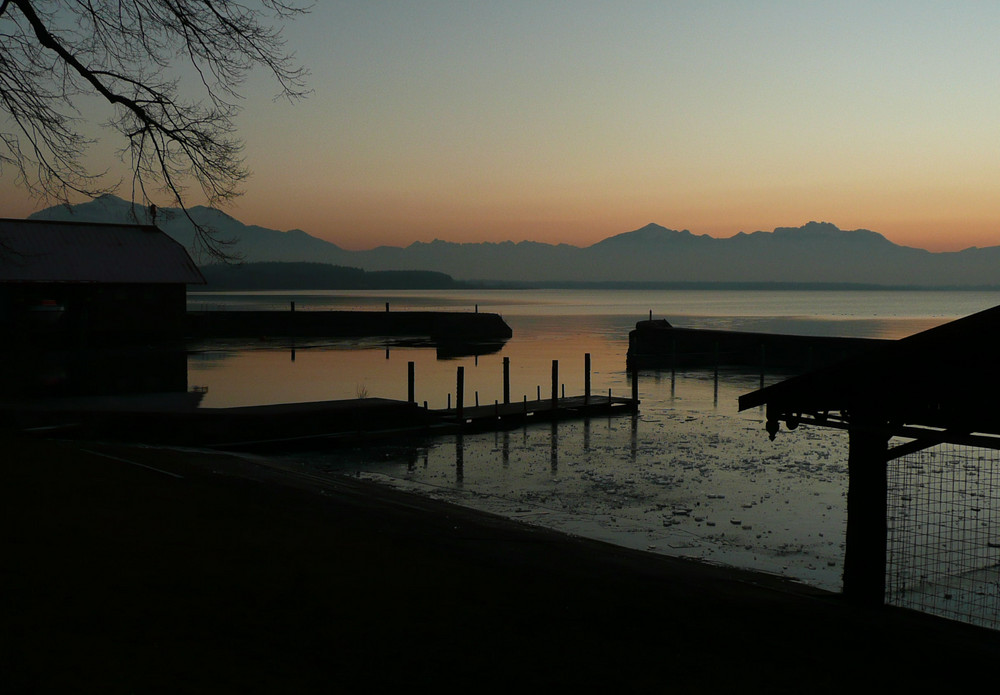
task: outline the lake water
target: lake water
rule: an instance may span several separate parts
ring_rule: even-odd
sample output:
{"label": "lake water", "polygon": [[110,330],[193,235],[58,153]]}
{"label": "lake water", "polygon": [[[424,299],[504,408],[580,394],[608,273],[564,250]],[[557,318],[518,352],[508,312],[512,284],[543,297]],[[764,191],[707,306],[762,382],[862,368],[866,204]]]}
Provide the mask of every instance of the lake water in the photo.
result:
{"label": "lake water", "polygon": [[[312,469],[362,476],[415,492],[561,530],[645,550],[782,574],[825,589],[840,589],[846,518],[847,434],[837,431],[803,427],[769,442],[760,411],[737,412],[738,396],[788,376],[735,370],[656,370],[639,372],[639,413],[553,424],[535,424],[510,431],[424,438],[288,456],[287,460]],[[416,400],[442,409],[455,389],[457,367],[464,367],[466,402],[490,403],[502,397],[502,358],[510,358],[512,400],[549,393],[553,359],[567,395],[583,393],[585,354],[590,353],[592,390],[626,396],[632,391],[625,364],[629,330],[641,319],[666,318],[675,326],[825,335],[897,338],[1000,304],[1000,292],[714,291],[485,290],[477,291],[189,293],[190,309],[287,309],[294,300],[297,311],[343,309],[477,311],[500,313],[513,330],[513,337],[494,353],[441,360],[434,349],[375,338],[307,342],[266,339],[192,344],[188,360],[188,384],[207,388],[204,407],[353,398],[364,395],[406,400],[408,362],[415,362]]]}

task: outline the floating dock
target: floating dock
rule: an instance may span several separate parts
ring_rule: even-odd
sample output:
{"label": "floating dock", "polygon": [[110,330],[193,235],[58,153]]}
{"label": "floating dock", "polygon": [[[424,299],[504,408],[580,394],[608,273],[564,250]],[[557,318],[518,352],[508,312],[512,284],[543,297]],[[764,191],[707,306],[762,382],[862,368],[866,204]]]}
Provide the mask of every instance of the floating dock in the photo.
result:
{"label": "floating dock", "polygon": [[708,367],[731,366],[761,368],[788,368],[805,371],[860,354],[895,341],[876,339],[791,335],[767,333],[681,328],[674,327],[664,320],[639,321],[630,333],[627,360],[629,369],[672,367]]}

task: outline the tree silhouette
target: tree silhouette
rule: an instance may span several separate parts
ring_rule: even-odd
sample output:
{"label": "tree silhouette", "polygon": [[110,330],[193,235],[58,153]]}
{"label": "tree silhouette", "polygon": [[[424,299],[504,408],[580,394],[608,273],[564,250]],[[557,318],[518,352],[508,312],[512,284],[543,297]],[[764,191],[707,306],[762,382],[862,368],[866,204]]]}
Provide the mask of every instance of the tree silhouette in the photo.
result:
{"label": "tree silhouette", "polygon": [[[192,220],[185,202],[187,188],[193,182],[212,206],[223,204],[242,193],[240,186],[249,174],[244,162],[242,141],[235,135],[234,118],[239,111],[240,87],[251,69],[264,68],[277,79],[280,97],[293,101],[305,95],[305,72],[286,51],[280,23],[307,10],[279,0],[257,0],[252,4],[222,0],[0,0],[0,110],[7,116],[0,125],[0,172],[14,171],[17,182],[37,198],[68,204],[74,193],[95,197],[118,188],[120,180],[109,185],[107,172],[91,172],[82,160],[95,140],[82,132],[81,105],[95,95],[110,107],[112,115],[102,126],[118,134],[120,159],[130,167],[132,204],[151,205],[155,194],[165,195],[195,224],[195,251],[223,260],[232,258],[225,247],[230,241]],[[180,95],[180,73],[186,73],[185,89],[192,87],[197,97]]]}

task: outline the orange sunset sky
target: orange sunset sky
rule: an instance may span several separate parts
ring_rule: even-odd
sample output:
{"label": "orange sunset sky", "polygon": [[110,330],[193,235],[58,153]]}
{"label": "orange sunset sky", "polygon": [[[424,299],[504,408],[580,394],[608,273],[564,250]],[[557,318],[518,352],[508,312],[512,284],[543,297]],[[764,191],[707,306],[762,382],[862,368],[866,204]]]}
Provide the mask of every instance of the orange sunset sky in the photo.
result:
{"label": "orange sunset sky", "polygon": [[[228,213],[244,222],[282,230],[297,228],[351,249],[443,239],[453,241],[534,240],[583,246],[651,222],[714,237],[827,220],[844,229],[869,228],[900,244],[940,251],[1000,243],[1000,2],[594,2],[590,1],[425,2],[323,2],[285,29],[289,47],[310,71],[311,97],[294,105],[271,99],[278,87],[260,72],[244,86],[245,108],[237,122],[254,176]],[[26,197],[6,169],[0,172],[1,215],[17,218],[45,206]],[[111,133],[92,152],[93,169],[116,168]],[[202,203],[193,190],[188,204]]]}

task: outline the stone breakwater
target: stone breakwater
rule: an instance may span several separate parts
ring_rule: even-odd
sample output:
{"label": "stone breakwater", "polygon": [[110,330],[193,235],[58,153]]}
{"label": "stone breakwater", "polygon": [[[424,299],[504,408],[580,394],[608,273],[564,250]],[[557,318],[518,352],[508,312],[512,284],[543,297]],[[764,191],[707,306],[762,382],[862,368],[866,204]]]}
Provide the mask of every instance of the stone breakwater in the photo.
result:
{"label": "stone breakwater", "polygon": [[893,341],[878,339],[794,335],[702,329],[678,328],[663,320],[639,321],[629,334],[628,363],[630,368],[742,366],[762,368],[788,368],[808,370],[862,353]]}
{"label": "stone breakwater", "polygon": [[399,311],[189,311],[187,315],[187,333],[195,337],[342,337],[365,336],[418,336],[440,341],[506,340],[512,336],[512,330],[500,315],[494,313]]}

